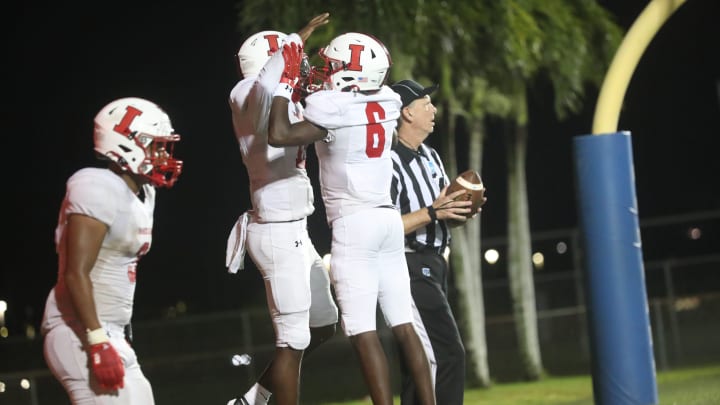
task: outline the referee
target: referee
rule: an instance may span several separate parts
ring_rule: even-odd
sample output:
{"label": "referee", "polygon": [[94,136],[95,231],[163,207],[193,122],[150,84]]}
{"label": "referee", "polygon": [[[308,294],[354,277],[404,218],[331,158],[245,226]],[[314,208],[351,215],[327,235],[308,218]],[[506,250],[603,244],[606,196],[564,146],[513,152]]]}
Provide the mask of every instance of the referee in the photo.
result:
{"label": "referee", "polygon": [[[435,85],[426,88],[411,80],[403,80],[390,87],[401,96],[402,107],[397,129],[398,141],[392,149],[393,173],[391,192],[393,203],[401,212],[404,225],[407,264],[411,281],[411,290],[416,310],[415,323],[432,367],[437,403],[444,405],[462,405],[464,396],[465,370],[465,351],[457,325],[447,298],[448,276],[448,264],[450,237],[449,226],[463,225],[467,219],[464,215],[470,212],[470,201],[456,202],[452,199],[463,193],[462,189],[450,195],[445,195],[449,180],[437,151],[423,143],[433,130],[436,111],[430,96],[439,86]],[[401,405],[411,405],[418,403],[412,378],[405,368],[401,366],[402,382]]]}

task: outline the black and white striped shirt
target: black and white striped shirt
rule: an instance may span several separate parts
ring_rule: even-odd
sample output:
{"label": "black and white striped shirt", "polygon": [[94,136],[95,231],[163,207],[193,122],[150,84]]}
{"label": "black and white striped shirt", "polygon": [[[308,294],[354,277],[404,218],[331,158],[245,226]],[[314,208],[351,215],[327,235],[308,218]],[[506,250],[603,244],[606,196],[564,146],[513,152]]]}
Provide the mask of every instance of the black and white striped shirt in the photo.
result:
{"label": "black and white striped shirt", "polygon": [[[436,150],[422,143],[416,152],[399,142],[393,147],[391,155],[393,163],[393,176],[391,186],[391,196],[394,206],[400,210],[402,215],[419,210],[432,204],[445,186],[450,183],[439,155]],[[405,245],[412,248],[417,243],[423,246],[443,249],[450,243],[450,234],[449,229],[445,221],[439,220],[406,235],[405,236]]]}

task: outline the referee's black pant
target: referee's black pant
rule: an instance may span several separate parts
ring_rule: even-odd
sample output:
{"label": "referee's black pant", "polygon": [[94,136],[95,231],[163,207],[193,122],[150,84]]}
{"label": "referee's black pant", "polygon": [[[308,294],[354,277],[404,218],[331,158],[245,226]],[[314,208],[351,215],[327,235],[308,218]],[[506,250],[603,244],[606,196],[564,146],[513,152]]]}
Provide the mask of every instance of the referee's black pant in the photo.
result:
{"label": "referee's black pant", "polygon": [[[462,405],[464,396],[465,372],[465,351],[456,321],[447,298],[448,265],[444,257],[433,251],[420,253],[406,253],[407,262],[411,281],[411,293],[429,339],[431,348],[427,348],[427,342],[423,342],[427,350],[432,350],[437,363],[435,379],[435,392],[438,405]],[[405,365],[405,361],[401,361],[402,386],[401,405],[413,405],[418,403],[414,382]]]}

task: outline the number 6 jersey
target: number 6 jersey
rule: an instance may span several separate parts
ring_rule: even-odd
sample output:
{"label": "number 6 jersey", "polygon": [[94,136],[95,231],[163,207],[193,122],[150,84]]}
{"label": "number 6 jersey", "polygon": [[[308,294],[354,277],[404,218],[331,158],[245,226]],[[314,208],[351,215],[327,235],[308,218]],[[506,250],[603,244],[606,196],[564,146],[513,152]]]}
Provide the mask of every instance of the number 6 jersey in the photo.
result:
{"label": "number 6 jersey", "polygon": [[315,147],[320,169],[319,177],[323,201],[325,206],[328,224],[340,217],[368,208],[393,205],[389,193],[392,175],[392,164],[390,153],[393,135],[400,113],[401,104],[400,97],[387,86],[383,86],[378,92],[369,95],[357,92],[319,91],[306,97],[305,119],[327,130],[329,135],[325,140],[316,142]]}

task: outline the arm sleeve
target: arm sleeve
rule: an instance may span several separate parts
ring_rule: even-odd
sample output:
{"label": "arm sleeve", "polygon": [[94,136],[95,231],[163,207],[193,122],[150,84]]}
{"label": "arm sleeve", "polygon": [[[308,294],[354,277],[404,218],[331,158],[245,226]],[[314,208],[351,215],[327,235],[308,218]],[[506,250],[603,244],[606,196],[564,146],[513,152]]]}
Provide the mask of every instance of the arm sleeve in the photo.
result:
{"label": "arm sleeve", "polygon": [[258,82],[265,92],[271,96],[279,83],[280,79],[285,67],[285,63],[282,54],[282,47],[287,44],[296,43],[302,46],[302,41],[298,34],[293,33],[285,37],[285,38],[280,46],[281,48],[273,54],[258,74]]}
{"label": "arm sleeve", "polygon": [[68,181],[66,214],[81,214],[89,216],[98,220],[109,226],[114,222],[117,212],[117,204],[118,198],[115,198],[116,191],[112,185],[101,179],[86,175],[74,176]]}
{"label": "arm sleeve", "polygon": [[304,119],[324,128],[333,129],[346,125],[343,119],[342,111],[336,103],[333,97],[337,97],[338,93],[333,91],[320,91],[309,95],[306,99],[306,106],[304,112]]}
{"label": "arm sleeve", "polygon": [[[269,113],[272,102],[273,95],[280,81],[284,68],[284,59],[280,49],[273,54],[260,71],[252,89],[250,95],[259,113],[254,114],[254,126],[256,133],[266,138],[267,136]],[[302,44],[302,41],[298,34],[290,34],[285,38],[280,46],[281,47],[292,42]]]}

